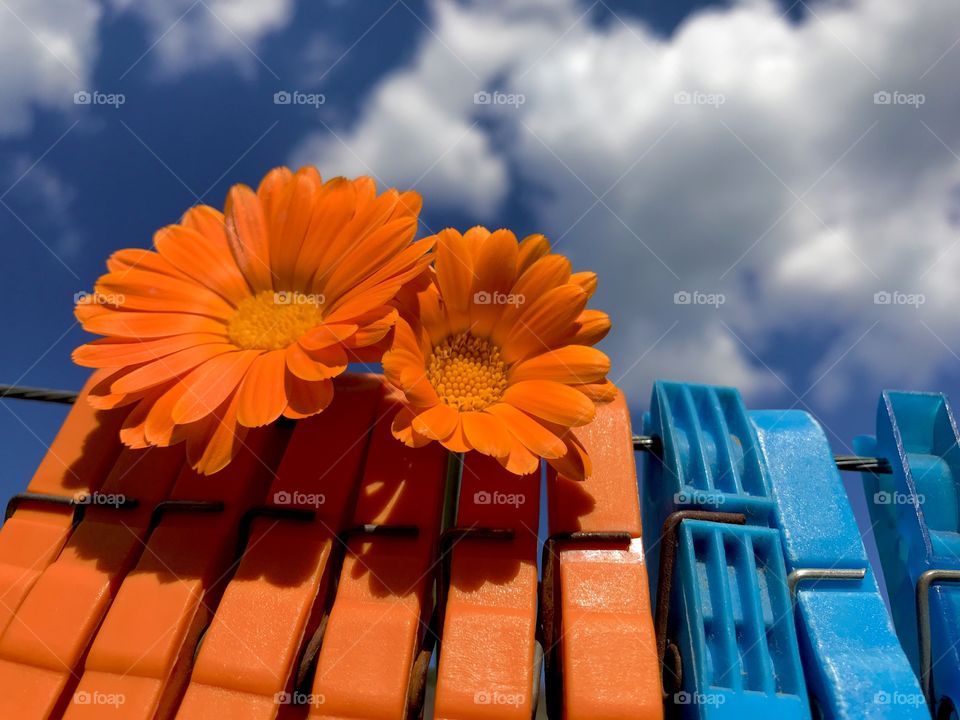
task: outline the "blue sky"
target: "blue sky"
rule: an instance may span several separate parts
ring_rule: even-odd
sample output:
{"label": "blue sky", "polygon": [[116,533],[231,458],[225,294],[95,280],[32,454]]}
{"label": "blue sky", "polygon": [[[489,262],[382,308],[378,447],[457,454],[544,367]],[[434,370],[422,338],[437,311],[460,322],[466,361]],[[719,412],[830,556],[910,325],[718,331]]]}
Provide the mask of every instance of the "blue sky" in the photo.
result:
{"label": "blue sky", "polygon": [[[716,4],[553,0],[374,3],[212,0],[7,2],[0,9],[0,226],[8,307],[0,353],[0,381],[77,389],[87,371],[71,365],[69,351],[85,339],[71,317],[74,293],[90,289],[112,250],[149,245],[153,232],[199,201],[219,206],[232,182],[254,183],[273,165],[315,162],[324,176],[372,174],[382,182],[424,192],[423,232],[477,224],[548,234],[578,267],[601,273],[596,305],[611,312],[615,328],[604,345],[639,420],[657,377],[739,386],[751,408],[807,408],[823,422],[836,452],[851,452],[853,435],[871,431],[881,388],[955,391],[960,363],[960,329],[956,321],[960,209],[960,99],[954,87],[960,63],[960,8],[946,0],[923,0],[924,13],[893,0],[779,4],[760,0]],[[3,496],[25,486],[64,414],[61,408],[7,401],[0,415]],[[80,91],[123,96],[123,105],[74,103]],[[317,97],[314,104],[274,104],[281,91]]]}

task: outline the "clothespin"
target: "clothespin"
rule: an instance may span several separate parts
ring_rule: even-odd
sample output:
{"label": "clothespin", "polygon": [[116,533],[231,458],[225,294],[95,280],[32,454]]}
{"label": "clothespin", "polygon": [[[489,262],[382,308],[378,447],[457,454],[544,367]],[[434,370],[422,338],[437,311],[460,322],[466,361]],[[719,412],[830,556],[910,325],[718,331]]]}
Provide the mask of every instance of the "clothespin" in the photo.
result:
{"label": "clothespin", "polygon": [[884,391],[877,410],[877,436],[856,438],[855,450],[885,458],[890,466],[890,474],[864,473],[867,504],[881,560],[897,634],[918,675],[931,712],[937,718],[955,717],[960,701],[960,496],[957,491],[960,480],[960,438],[949,402],[943,394]]}

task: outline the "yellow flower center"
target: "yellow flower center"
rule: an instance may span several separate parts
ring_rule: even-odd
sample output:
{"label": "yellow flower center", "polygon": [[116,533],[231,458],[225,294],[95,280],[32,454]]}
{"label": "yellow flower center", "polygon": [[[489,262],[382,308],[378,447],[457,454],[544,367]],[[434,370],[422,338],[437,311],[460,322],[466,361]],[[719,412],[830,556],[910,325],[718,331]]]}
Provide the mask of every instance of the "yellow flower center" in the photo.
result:
{"label": "yellow flower center", "polygon": [[487,407],[500,399],[507,387],[506,365],[501,358],[499,349],[487,340],[467,333],[449,337],[441,344],[435,347],[428,363],[428,378],[431,384],[444,403],[462,411],[476,411]]}
{"label": "yellow flower center", "polygon": [[228,323],[228,335],[232,343],[240,348],[274,350],[286,348],[300,338],[305,332],[322,323],[322,298],[295,292],[263,291],[243,300],[239,305]]}

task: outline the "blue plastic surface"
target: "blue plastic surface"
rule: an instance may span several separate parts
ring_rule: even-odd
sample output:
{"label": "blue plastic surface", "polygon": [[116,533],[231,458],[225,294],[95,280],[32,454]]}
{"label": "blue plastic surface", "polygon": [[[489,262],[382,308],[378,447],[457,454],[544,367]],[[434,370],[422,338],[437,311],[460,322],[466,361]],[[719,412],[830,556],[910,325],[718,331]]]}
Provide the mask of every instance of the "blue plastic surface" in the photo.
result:
{"label": "blue plastic surface", "polygon": [[[893,472],[885,475],[864,474],[869,509],[898,636],[915,670],[919,672],[917,601],[916,585],[921,573],[933,569],[960,570],[960,512],[958,498],[960,459],[959,437],[949,403],[944,395],[885,391],[878,405],[876,438],[862,437],[855,441],[855,452],[887,459]],[[934,695],[939,712],[960,706],[960,585],[952,582],[932,586],[930,600]]]}
{"label": "blue plastic surface", "polygon": [[[657,382],[644,432],[661,438],[663,458],[646,457],[643,494],[646,551],[652,567],[659,563],[659,543],[652,529],[661,527],[668,514],[680,509],[716,510],[746,514],[746,527],[688,520],[681,525],[671,616],[671,636],[677,641],[684,659],[684,690],[691,699],[723,696],[723,702],[690,702],[679,709],[684,716],[706,718],[754,716],[759,712],[778,717],[879,718],[929,718],[917,680],[900,646],[869,565],[855,520],[822,428],[802,411],[747,412],[737,391],[730,388]],[[810,581],[799,584],[793,609],[786,577],[796,569],[849,569],[863,572],[863,579]]]}

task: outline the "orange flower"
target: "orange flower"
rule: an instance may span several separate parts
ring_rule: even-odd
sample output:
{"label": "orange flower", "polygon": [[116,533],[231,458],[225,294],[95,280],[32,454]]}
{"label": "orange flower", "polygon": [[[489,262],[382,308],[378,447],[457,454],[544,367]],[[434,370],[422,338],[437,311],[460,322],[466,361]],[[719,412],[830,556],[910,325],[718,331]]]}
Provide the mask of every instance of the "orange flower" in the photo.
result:
{"label": "orange flower", "polygon": [[582,479],[592,472],[588,455],[569,429],[592,421],[596,403],[611,400],[616,390],[606,378],[610,363],[605,354],[591,347],[605,336],[610,326],[607,314],[584,307],[597,286],[594,272],[573,273],[566,257],[549,253],[549,244],[542,235],[531,235],[518,244],[513,232],[475,227],[463,235],[449,228],[438,235],[435,282],[418,295],[418,312],[398,322],[392,346],[382,360],[387,379],[404,393],[408,406],[394,419],[393,434],[408,445],[417,447],[435,440],[454,453],[474,450],[495,457],[514,474],[535,472],[541,456],[568,478]]}
{"label": "orange flower", "polygon": [[389,190],[378,196],[370,178],[322,180],[315,168],[305,167],[295,173],[279,167],[266,175],[256,192],[242,184],[229,189],[224,214],[209,206],[192,207],[178,224],[165,227],[154,236],[155,251],[132,249],[118,251],[107,261],[109,272],[97,281],[94,294],[76,306],[76,315],[86,330],[106,337],[75,349],[74,361],[87,367],[116,369],[90,398],[101,409],[136,403],[120,434],[128,447],[165,446],[186,440],[189,460],[198,471],[212,474],[226,465],[240,448],[247,428],[263,426],[283,416],[295,419],[316,414],[328,406],[334,393],[332,378],[344,372],[350,360],[378,359],[399,314],[392,301],[402,287],[423,275],[431,259],[432,238],[413,243],[421,201],[417,193]]}

